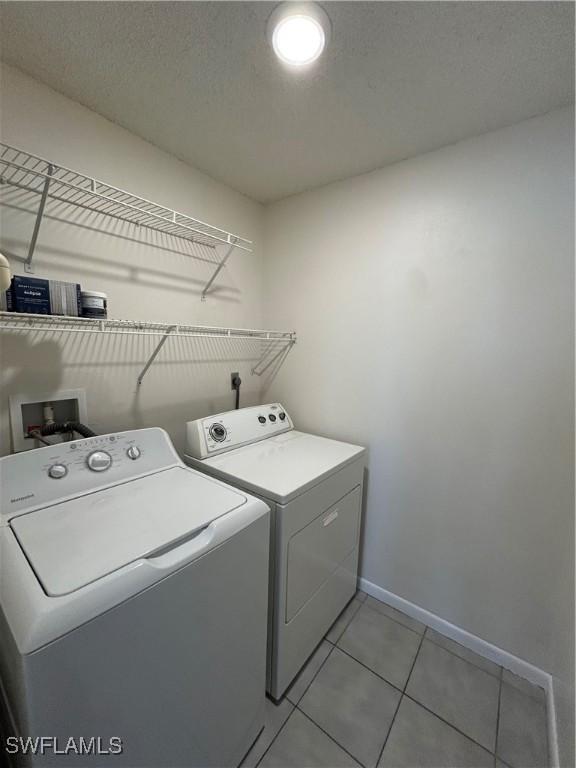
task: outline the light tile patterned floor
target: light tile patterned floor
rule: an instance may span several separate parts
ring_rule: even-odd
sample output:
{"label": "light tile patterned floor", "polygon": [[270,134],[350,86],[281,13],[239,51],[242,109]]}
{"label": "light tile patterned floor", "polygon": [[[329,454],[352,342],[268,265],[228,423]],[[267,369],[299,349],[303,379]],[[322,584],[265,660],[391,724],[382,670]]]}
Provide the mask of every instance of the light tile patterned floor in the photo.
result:
{"label": "light tile patterned floor", "polygon": [[243,763],[243,768],[337,768],[341,765],[368,768],[548,768],[546,705],[544,691],[389,606],[358,592],[328,633],[280,703],[268,702],[265,728]]}

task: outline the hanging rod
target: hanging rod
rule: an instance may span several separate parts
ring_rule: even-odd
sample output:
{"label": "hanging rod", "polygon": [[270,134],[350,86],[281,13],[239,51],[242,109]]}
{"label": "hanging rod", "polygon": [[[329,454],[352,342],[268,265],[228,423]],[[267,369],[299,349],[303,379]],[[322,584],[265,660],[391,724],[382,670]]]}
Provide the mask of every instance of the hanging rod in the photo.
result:
{"label": "hanging rod", "polygon": [[215,271],[202,292],[203,299],[234,248],[251,253],[252,241],[196,219],[154,202],[52,162],[13,146],[0,143],[0,183],[40,194],[41,198],[25,265],[26,271],[32,272],[35,247],[46,204],[51,201],[115,218],[128,223],[216,249],[219,245],[227,247],[226,254],[216,261]]}

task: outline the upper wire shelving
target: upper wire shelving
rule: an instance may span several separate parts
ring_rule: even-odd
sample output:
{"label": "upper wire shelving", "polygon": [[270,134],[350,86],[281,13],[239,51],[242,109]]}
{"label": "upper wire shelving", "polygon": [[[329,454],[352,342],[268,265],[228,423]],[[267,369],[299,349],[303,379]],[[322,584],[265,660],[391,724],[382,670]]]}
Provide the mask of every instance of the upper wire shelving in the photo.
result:
{"label": "upper wire shelving", "polygon": [[35,247],[46,203],[51,200],[73,208],[80,208],[215,249],[224,248],[222,255],[217,251],[215,270],[201,293],[203,299],[234,249],[251,252],[253,243],[247,239],[101,181],[57,164],[10,145],[0,143],[0,183],[23,189],[40,195],[40,202],[24,269],[31,273]]}
{"label": "upper wire shelving", "polygon": [[263,342],[263,348],[258,361],[252,369],[252,374],[261,375],[296,343],[296,333],[292,331],[284,331],[178,324],[172,324],[127,320],[103,319],[50,315],[40,315],[1,311],[0,316],[0,331],[49,332],[64,335],[70,333],[89,333],[119,335],[133,335],[153,337],[157,339],[157,343],[137,379],[138,387],[163,346],[169,338],[180,337],[214,339],[244,339]]}

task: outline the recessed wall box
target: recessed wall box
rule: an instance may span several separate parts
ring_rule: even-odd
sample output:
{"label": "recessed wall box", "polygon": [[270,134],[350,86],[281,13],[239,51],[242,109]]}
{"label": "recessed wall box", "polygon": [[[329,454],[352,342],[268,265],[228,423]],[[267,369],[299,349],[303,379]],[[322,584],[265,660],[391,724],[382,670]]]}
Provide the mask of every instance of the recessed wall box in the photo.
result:
{"label": "recessed wall box", "polygon": [[[84,389],[72,389],[68,390],[60,390],[32,395],[10,395],[10,414],[13,449],[14,453],[32,449],[42,446],[38,440],[27,437],[29,428],[44,425],[46,403],[51,403],[53,410],[53,418],[55,422],[68,421],[79,421],[86,424],[87,418],[86,394]],[[55,435],[48,438],[49,442],[55,443],[66,439],[64,435]]]}

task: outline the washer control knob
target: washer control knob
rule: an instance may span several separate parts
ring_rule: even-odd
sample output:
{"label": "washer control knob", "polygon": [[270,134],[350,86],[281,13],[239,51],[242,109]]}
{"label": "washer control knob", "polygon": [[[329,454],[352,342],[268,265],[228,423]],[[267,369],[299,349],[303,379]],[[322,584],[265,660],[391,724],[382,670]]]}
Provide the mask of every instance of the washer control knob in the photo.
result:
{"label": "washer control knob", "polygon": [[215,423],[210,426],[209,431],[210,436],[217,442],[221,442],[225,440],[227,433],[226,429],[223,425],[218,423]]}
{"label": "washer control knob", "polygon": [[141,452],[139,448],[138,447],[134,445],[129,447],[126,452],[127,456],[132,460],[136,460],[141,457]]}
{"label": "washer control knob", "polygon": [[276,416],[273,414],[269,414],[269,418],[270,422],[276,422]]}
{"label": "washer control knob", "polygon": [[283,421],[285,420],[286,416],[285,412],[280,412],[279,415],[280,420]]}
{"label": "washer control knob", "polygon": [[112,463],[112,458],[108,452],[96,450],[89,454],[87,458],[87,464],[90,470],[97,472],[107,471]]}
{"label": "washer control knob", "polygon": [[263,424],[267,423],[266,422],[266,417],[262,415],[259,415],[258,417],[258,421]]}
{"label": "washer control knob", "polygon": [[48,472],[49,477],[56,479],[60,479],[66,476],[68,472],[66,465],[56,463],[49,467]]}

